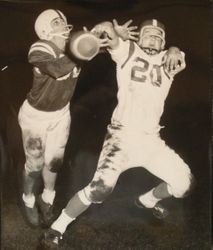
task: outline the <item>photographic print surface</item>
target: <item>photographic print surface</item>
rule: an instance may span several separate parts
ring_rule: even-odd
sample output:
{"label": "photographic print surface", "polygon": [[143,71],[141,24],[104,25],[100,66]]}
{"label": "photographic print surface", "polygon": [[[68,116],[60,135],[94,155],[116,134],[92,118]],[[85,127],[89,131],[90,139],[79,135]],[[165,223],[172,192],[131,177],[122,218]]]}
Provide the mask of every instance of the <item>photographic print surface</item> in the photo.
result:
{"label": "photographic print surface", "polygon": [[[119,25],[124,25],[128,20],[132,20],[131,26],[136,26],[139,33],[141,25],[145,20],[157,20],[165,26],[164,32],[156,34],[165,43],[165,50],[175,46],[185,53],[185,69],[173,77],[166,78],[165,98],[159,101],[159,93],[162,86],[160,81],[167,76],[161,70],[158,62],[151,59],[147,62],[149,56],[135,55],[136,51],[127,53],[128,58],[122,68],[110,49],[101,48],[98,54],[88,61],[76,60],[71,53],[69,39],[64,52],[77,64],[77,71],[72,71],[72,76],[79,75],[71,89],[63,80],[64,87],[54,80],[61,77],[60,73],[65,71],[66,62],[58,64],[52,73],[59,74],[55,78],[42,66],[41,74],[45,73],[52,84],[48,90],[40,89],[40,101],[45,93],[53,101],[49,107],[45,101],[34,104],[37,88],[30,99],[32,108],[27,111],[33,117],[34,108],[51,116],[52,112],[65,108],[65,99],[70,105],[67,110],[71,112],[71,120],[62,112],[47,130],[55,131],[54,135],[45,146],[44,150],[50,149],[48,155],[54,155],[56,147],[65,148],[64,157],[57,156],[63,163],[59,170],[55,185],[56,194],[53,205],[54,220],[57,219],[72,197],[78,193],[78,197],[88,209],[81,213],[74,200],[69,213],[77,213],[76,219],[67,226],[60,249],[91,250],[202,250],[211,249],[211,178],[210,151],[211,129],[211,28],[211,5],[209,0],[180,1],[176,0],[149,1],[135,0],[91,0],[73,1],[0,1],[1,30],[0,49],[0,80],[1,170],[1,250],[33,250],[44,249],[41,241],[48,227],[30,225],[26,217],[26,210],[23,200],[23,174],[29,154],[24,153],[26,136],[22,134],[23,127],[27,129],[31,126],[40,131],[44,123],[40,122],[29,125],[27,118],[21,130],[19,112],[32,90],[35,79],[35,66],[30,63],[33,43],[42,42],[47,38],[39,39],[34,28],[36,19],[40,13],[48,9],[59,10],[65,15],[68,24],[73,26],[69,38],[84,27],[89,31],[98,24],[116,19]],[[173,197],[166,197],[159,203],[170,212],[164,219],[153,216],[153,209],[140,208],[135,205],[135,198],[146,193],[162,183],[169,183],[171,174],[177,177],[170,180],[172,188],[167,190]],[[145,123],[145,116],[150,130],[153,107],[159,114],[158,141],[141,135],[141,130]],[[194,187],[187,197],[182,197],[181,188],[185,189],[185,174],[181,175],[183,165],[189,168],[196,181]],[[33,189],[36,199],[43,192],[44,182],[39,175]],[[159,152],[159,148],[165,152],[163,141],[174,154],[170,161]],[[124,91],[124,85],[130,75],[136,85],[129,84]],[[143,88],[146,76],[153,80],[149,87]],[[49,42],[44,42],[39,49],[49,50]],[[34,148],[39,142],[42,149],[44,136],[41,141],[32,142]],[[125,100],[130,96],[123,93],[136,93],[130,101]],[[123,128],[128,127],[132,118],[131,134]],[[148,164],[144,158],[148,156],[155,164]],[[153,98],[151,87],[157,89],[155,98]],[[105,30],[106,38],[113,40]],[[148,63],[154,65],[154,70],[149,68]],[[79,194],[79,190],[84,190],[83,194]],[[133,45],[139,50],[141,46]],[[108,175],[106,180],[102,175]]]}

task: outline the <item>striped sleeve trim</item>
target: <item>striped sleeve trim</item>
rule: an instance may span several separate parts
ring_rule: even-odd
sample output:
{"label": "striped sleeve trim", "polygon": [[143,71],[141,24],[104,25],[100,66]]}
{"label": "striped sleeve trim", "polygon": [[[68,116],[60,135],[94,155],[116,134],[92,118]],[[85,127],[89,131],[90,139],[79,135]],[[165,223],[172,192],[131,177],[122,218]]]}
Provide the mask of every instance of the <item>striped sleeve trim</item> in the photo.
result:
{"label": "striped sleeve trim", "polygon": [[32,52],[36,51],[40,51],[50,54],[55,58],[57,58],[57,56],[55,52],[51,46],[45,43],[39,42],[37,42],[33,44],[30,49],[28,54],[29,56]]}
{"label": "striped sleeve trim", "polygon": [[65,75],[56,79],[59,81],[60,81],[68,79],[70,77],[71,73],[69,73]]}
{"label": "striped sleeve trim", "polygon": [[126,64],[133,54],[135,50],[135,47],[133,42],[131,41],[130,40],[129,52],[128,56],[124,63],[122,64],[121,68],[123,68]]}

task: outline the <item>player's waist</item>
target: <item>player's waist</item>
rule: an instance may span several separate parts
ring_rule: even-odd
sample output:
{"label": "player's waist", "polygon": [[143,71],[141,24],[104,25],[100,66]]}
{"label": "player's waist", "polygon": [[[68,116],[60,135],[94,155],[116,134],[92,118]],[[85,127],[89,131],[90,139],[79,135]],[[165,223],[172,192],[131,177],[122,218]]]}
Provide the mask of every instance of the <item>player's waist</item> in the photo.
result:
{"label": "player's waist", "polygon": [[158,134],[159,132],[164,126],[159,125],[159,123],[147,123],[137,122],[133,122],[129,120],[123,120],[121,119],[119,120],[114,117],[112,117],[111,121],[110,130],[125,133],[133,133],[150,134]]}
{"label": "player's waist", "polygon": [[29,118],[34,119],[41,120],[39,121],[45,120],[49,120],[60,119],[60,117],[63,117],[67,112],[71,112],[69,111],[70,107],[70,103],[69,103],[61,109],[60,110],[48,112],[39,110],[35,108],[31,105],[29,104],[28,100],[25,100],[23,104],[20,109],[20,112],[24,114]]}

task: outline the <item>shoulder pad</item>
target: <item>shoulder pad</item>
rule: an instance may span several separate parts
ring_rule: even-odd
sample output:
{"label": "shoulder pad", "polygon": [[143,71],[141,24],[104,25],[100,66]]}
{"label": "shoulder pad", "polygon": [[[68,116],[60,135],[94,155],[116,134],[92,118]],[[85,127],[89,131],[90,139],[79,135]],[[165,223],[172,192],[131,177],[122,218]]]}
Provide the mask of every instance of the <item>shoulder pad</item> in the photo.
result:
{"label": "shoulder pad", "polygon": [[56,52],[55,52],[53,47],[50,47],[52,46],[44,41],[40,40],[31,45],[28,55],[28,56],[33,52],[35,51],[48,53],[49,54],[53,56],[55,58],[57,58],[57,56]]}

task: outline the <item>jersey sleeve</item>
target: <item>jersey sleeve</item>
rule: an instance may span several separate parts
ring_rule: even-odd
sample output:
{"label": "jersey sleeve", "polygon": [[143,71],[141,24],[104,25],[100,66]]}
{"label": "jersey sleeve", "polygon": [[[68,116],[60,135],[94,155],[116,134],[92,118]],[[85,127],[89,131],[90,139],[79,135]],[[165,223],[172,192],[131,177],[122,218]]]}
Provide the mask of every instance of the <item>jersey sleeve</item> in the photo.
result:
{"label": "jersey sleeve", "polygon": [[114,61],[118,64],[124,64],[127,59],[128,61],[129,56],[132,52],[131,51],[134,45],[133,42],[129,41],[130,40],[124,41],[120,38],[119,39],[119,44],[117,48],[115,49],[108,49],[109,52],[113,61]]}
{"label": "jersey sleeve", "polygon": [[38,43],[31,46],[31,47],[28,54],[28,60],[34,67],[38,68],[41,73],[44,73],[56,79],[64,76],[71,72],[75,68],[76,64],[73,62],[65,55],[59,58],[57,57],[55,52],[54,51],[51,47],[44,44],[38,44]]}

